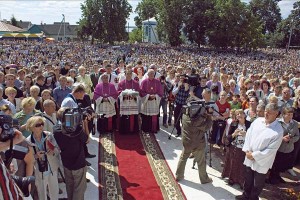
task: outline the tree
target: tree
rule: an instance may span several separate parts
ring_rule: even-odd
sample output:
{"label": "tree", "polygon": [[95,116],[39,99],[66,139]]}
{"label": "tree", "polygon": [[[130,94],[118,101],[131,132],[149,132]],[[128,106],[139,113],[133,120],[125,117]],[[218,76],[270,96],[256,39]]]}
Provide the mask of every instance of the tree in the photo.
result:
{"label": "tree", "polygon": [[138,4],[135,10],[135,14],[136,13],[139,15],[134,18],[135,24],[138,28],[141,28],[142,26],[142,21],[155,17],[156,17],[158,11],[157,10],[158,1],[156,0],[144,0],[139,3]]}
{"label": "tree", "polygon": [[158,20],[157,18],[158,24],[157,28],[159,39],[168,43],[172,46],[177,46],[181,44],[182,42],[180,38],[182,25],[183,13],[181,12],[181,8],[189,1],[187,0],[158,0]]}
{"label": "tree", "polygon": [[78,23],[79,24],[78,35],[82,38],[88,37],[92,37],[92,43],[96,38],[103,42],[107,42],[112,44],[114,41],[118,41],[127,40],[128,34],[127,36],[125,25],[126,27],[126,20],[129,16],[130,12],[132,11],[132,7],[130,5],[127,0],[86,0],[81,6],[82,13],[82,17]]}
{"label": "tree", "polygon": [[183,17],[183,30],[185,34],[189,41],[194,42],[200,47],[200,44],[205,44],[206,42],[206,34],[205,36],[206,31],[211,25],[210,14],[213,10],[215,5],[215,1],[213,0],[199,0],[197,1],[191,1],[184,6],[183,9],[184,14]]}
{"label": "tree", "polygon": [[80,19],[79,23],[78,21],[79,27],[77,31],[78,36],[82,39],[86,37],[91,37],[91,43],[94,43],[94,39],[100,39],[104,37],[103,30],[103,24],[102,17],[100,11],[100,6],[97,1],[91,0],[85,0],[85,4],[81,4],[82,15],[82,19]]}
{"label": "tree", "polygon": [[251,0],[250,3],[250,9],[253,14],[260,20],[263,26],[262,32],[263,34],[270,33],[274,33],[279,22],[280,24],[281,20],[281,16],[280,9],[278,5],[279,0]]}
{"label": "tree", "polygon": [[129,33],[129,42],[132,43],[138,42],[142,42],[142,29],[138,28],[134,29],[133,28],[132,32]]}
{"label": "tree", "polygon": [[275,33],[270,36],[269,46],[276,47],[286,48],[289,42],[290,37],[291,38],[290,45],[293,46],[300,46],[300,2],[295,2],[293,5],[293,9],[287,19],[282,20],[278,25]]}
{"label": "tree", "polygon": [[261,27],[258,19],[254,16],[252,14],[245,3],[243,3],[239,0],[216,0],[216,3],[214,9],[210,10],[208,14],[210,19],[210,25],[207,29],[206,34],[209,42],[212,46],[224,48],[232,47],[243,48],[247,49],[250,48],[256,48],[262,43],[263,39],[261,32]]}
{"label": "tree", "polygon": [[13,14],[10,20],[11,25],[18,27],[19,27],[18,21],[17,20]]}

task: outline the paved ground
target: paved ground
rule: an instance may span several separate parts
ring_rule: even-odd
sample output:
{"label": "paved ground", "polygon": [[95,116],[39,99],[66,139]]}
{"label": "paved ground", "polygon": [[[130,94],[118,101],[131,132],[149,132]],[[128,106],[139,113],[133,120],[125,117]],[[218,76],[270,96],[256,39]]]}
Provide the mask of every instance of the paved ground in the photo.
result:
{"label": "paved ground", "polygon": [[[221,179],[221,174],[220,170],[221,166],[221,161],[218,157],[217,158],[212,150],[212,167],[207,166],[207,171],[209,175],[213,180],[213,183],[201,185],[200,182],[197,169],[192,169],[193,158],[188,160],[186,167],[185,176],[184,180],[179,182],[188,200],[196,200],[203,199],[207,200],[220,199],[234,199],[235,195],[241,194],[241,191],[238,186],[231,186],[227,185],[225,181]],[[171,126],[169,129],[162,129],[156,136],[162,150],[173,174],[175,174],[176,169],[179,158],[181,153],[182,145],[181,139],[173,137],[169,141],[168,136],[172,129],[171,130]],[[209,162],[209,155],[207,160]],[[176,133],[176,129],[174,132]]]}
{"label": "paved ground", "polygon": [[[201,199],[210,200],[217,199],[219,200],[224,199],[229,200],[234,199],[234,196],[242,193],[238,185],[231,186],[227,185],[226,180],[221,179],[221,172],[222,168],[221,166],[222,160],[220,159],[221,155],[218,149],[213,149],[212,154],[212,167],[207,166],[208,175],[213,179],[213,183],[202,185],[199,180],[197,169],[192,169],[192,159],[188,160],[185,173],[185,179],[179,183],[188,200],[197,200]],[[180,154],[181,154],[182,144],[181,139],[173,137],[169,141],[168,136],[172,130],[172,126],[167,129],[163,128],[156,136],[158,142],[163,152],[167,162],[174,175],[176,170],[176,169]],[[85,200],[94,200],[99,198],[98,181],[98,138],[98,134],[91,137],[91,142],[88,144],[90,153],[97,154],[96,158],[89,159],[87,160],[93,164],[88,169],[87,177],[92,181],[86,185],[88,185],[85,195]],[[290,186],[288,185],[284,184],[279,186],[273,186],[267,185],[262,195],[263,199],[282,199],[280,196],[281,190],[279,190]],[[64,192],[60,197],[66,197],[65,189],[63,184],[59,184],[61,188],[63,188]],[[299,190],[300,186],[293,186]],[[298,167],[297,171],[299,176],[300,171]]]}

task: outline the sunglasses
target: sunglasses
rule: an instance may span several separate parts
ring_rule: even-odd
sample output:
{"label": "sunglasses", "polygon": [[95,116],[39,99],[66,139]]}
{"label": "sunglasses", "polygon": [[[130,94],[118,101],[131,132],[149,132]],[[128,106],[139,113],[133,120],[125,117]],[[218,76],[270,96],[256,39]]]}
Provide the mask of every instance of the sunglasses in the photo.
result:
{"label": "sunglasses", "polygon": [[45,125],[43,124],[45,123],[38,123],[40,124],[36,124],[35,127],[37,128]]}

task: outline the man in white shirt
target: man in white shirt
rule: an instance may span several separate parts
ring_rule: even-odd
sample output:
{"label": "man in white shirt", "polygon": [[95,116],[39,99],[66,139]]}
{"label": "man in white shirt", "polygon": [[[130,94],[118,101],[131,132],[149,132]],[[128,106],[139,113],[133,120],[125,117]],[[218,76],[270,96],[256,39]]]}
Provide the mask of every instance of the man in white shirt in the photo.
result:
{"label": "man in white shirt", "polygon": [[85,92],[85,87],[81,84],[79,84],[75,86],[71,94],[70,92],[64,99],[61,104],[61,107],[76,108],[78,108],[78,105],[76,99],[83,99]]}
{"label": "man in white shirt", "polygon": [[[153,69],[155,73],[154,76],[155,79],[159,79],[161,75],[158,71],[157,73],[157,66],[154,64],[152,64],[148,67],[150,68],[148,69]],[[145,74],[143,78],[144,81],[146,79],[149,78],[148,74],[149,70],[145,73]]]}
{"label": "man in white shirt", "polygon": [[283,135],[283,129],[281,125],[277,119],[276,119],[279,112],[279,108],[277,104],[270,103],[266,105],[265,112],[265,118],[261,117],[256,119],[251,125],[247,132],[244,145],[242,150],[246,153],[244,164],[246,166],[245,177],[245,182],[243,195],[236,196],[236,200],[237,199],[247,200],[245,199],[257,200],[259,199],[259,195],[263,189],[267,172],[272,167],[277,151],[281,144]]}
{"label": "man in white shirt", "polygon": [[43,102],[44,111],[43,116],[46,120],[44,127],[44,130],[53,133],[53,127],[57,122],[56,113],[55,115],[56,109],[56,105],[54,101],[49,99]]}

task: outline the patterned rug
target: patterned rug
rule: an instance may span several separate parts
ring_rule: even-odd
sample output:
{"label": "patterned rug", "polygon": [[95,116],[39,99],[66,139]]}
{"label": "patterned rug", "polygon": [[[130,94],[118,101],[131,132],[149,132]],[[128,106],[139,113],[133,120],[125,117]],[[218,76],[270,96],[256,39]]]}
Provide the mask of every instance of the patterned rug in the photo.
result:
{"label": "patterned rug", "polygon": [[145,133],[143,132],[138,135],[120,135],[119,133],[111,134],[101,134],[99,142],[99,181],[100,185],[99,192],[99,199],[115,200],[126,199],[124,200],[137,199],[146,199],[157,200],[162,199],[179,200],[186,199],[180,187],[177,183],[165,160],[160,148],[153,134]]}

